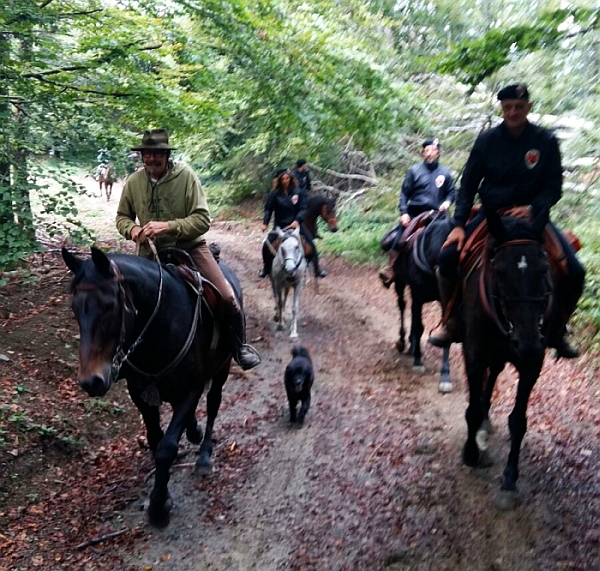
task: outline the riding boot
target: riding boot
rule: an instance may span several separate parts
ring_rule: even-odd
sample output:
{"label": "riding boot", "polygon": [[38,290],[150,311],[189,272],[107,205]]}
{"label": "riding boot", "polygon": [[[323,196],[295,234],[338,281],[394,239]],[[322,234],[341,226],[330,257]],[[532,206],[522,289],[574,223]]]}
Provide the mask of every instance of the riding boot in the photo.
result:
{"label": "riding boot", "polygon": [[561,358],[571,359],[576,358],[580,355],[578,349],[571,345],[566,339],[567,333],[566,325],[569,319],[576,309],[577,303],[583,288],[579,284],[561,283],[557,290],[557,295],[559,302],[560,310],[559,319],[560,325],[557,329],[557,333],[550,338],[548,345],[556,350],[556,358]]}
{"label": "riding boot", "polygon": [[[450,346],[451,343],[457,340],[459,327],[458,318],[454,315],[456,303],[449,308],[452,299],[457,285],[457,279],[453,277],[449,278],[441,275],[438,268],[436,272],[442,307],[443,319],[442,324],[432,333],[428,340],[429,343],[437,347],[445,348]],[[450,315],[447,314],[449,310]]]}
{"label": "riding boot", "polygon": [[245,321],[245,317],[242,311],[238,309],[236,312],[229,315],[229,328],[231,347],[234,360],[238,363],[243,370],[251,369],[260,364],[261,358],[255,348],[246,343]]}
{"label": "riding boot", "polygon": [[311,263],[312,261],[315,277],[319,278],[323,278],[327,276],[327,272],[324,270],[320,268],[319,263],[318,255],[314,249]]}
{"label": "riding boot", "polygon": [[262,279],[271,273],[273,262],[273,256],[266,244],[264,244],[262,252],[263,262],[263,267],[258,273],[258,277]]}
{"label": "riding boot", "polygon": [[379,277],[382,283],[385,288],[389,288],[394,281],[394,265],[397,258],[398,258],[399,252],[394,249],[389,251],[389,256],[387,265],[379,271]]}

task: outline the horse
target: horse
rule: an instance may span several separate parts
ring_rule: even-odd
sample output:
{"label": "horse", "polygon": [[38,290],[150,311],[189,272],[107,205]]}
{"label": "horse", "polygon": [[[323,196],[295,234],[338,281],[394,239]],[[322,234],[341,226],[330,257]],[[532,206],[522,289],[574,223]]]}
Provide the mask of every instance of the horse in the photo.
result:
{"label": "horse", "polygon": [[[404,323],[406,304],[403,293],[408,285],[411,296],[411,322],[408,354],[413,355],[413,370],[424,371],[420,341],[424,331],[422,316],[423,304],[441,300],[435,270],[439,252],[453,225],[447,215],[435,215],[434,219],[419,233],[414,235],[414,238],[400,244],[400,252],[393,265],[394,281],[400,315],[399,339],[396,343],[397,350],[402,354],[406,347],[406,332]],[[438,388],[440,393],[448,393],[452,391],[449,362],[449,348],[443,348],[442,363]]]}
{"label": "horse", "polygon": [[269,275],[276,303],[275,314],[275,320],[278,324],[277,331],[283,331],[283,315],[290,290],[294,289],[291,318],[290,340],[298,340],[297,325],[300,301],[300,296],[305,279],[307,265],[299,228],[284,231],[276,227],[275,231],[279,234],[278,242],[280,242],[275,253],[272,269]]}
{"label": "horse", "polygon": [[509,416],[510,450],[500,489],[496,497],[496,504],[503,509],[513,509],[517,503],[518,464],[521,444],[527,428],[526,414],[529,397],[542,368],[548,336],[554,329],[554,283],[544,245],[544,228],[548,221],[548,213],[545,209],[532,222],[525,219],[499,216],[494,210],[487,214],[488,234],[480,262],[469,270],[463,282],[461,316],[464,328],[463,353],[469,389],[469,404],[466,412],[467,436],[462,455],[464,464],[473,467],[490,465],[487,439],[490,431],[489,414],[490,401],[495,381],[507,362],[513,363],[519,375],[515,404]]}
{"label": "horse", "polygon": [[308,198],[307,203],[306,212],[303,224],[313,238],[318,238],[317,221],[320,216],[331,232],[338,232],[338,224],[336,216],[336,198],[328,198],[323,195],[313,195]]}
{"label": "horse", "polygon": [[[138,256],[122,254],[107,254],[92,246],[90,259],[81,259],[63,248],[62,255],[67,266],[74,274],[71,284],[72,301],[70,305],[79,325],[80,339],[77,381],[80,387],[92,397],[105,395],[119,378],[125,378],[130,397],[141,413],[146,428],[149,447],[154,457],[156,470],[154,485],[149,497],[148,516],[151,524],[160,527],[168,526],[172,504],[168,488],[169,470],[177,455],[179,441],[184,430],[189,441],[201,446],[195,467],[197,473],[206,474],[211,471],[212,439],[213,426],[219,410],[223,386],[229,374],[232,357],[229,339],[221,330],[224,311],[209,283],[197,279],[193,289],[181,276],[182,272],[172,264],[163,265]],[[207,390],[207,418],[204,435],[196,420],[195,411],[202,393]],[[165,433],[161,428],[159,408],[162,401],[170,403],[174,412]],[[237,278],[221,263],[223,271],[242,305],[242,293]],[[217,300],[213,310],[206,301],[212,296]]]}
{"label": "horse", "polygon": [[111,196],[112,190],[113,185],[116,180],[114,169],[113,165],[101,165],[98,172],[98,180],[99,184],[100,196],[102,196],[103,185],[105,190],[106,194],[107,201],[109,201]]}

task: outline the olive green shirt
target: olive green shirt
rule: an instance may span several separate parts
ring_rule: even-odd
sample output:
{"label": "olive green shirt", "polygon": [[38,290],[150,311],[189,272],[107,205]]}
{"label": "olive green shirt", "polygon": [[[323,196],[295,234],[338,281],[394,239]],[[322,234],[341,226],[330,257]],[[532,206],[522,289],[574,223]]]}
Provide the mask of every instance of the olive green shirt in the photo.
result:
{"label": "olive green shirt", "polygon": [[[167,175],[156,183],[152,182],[145,169],[141,169],[130,175],[125,183],[117,209],[116,224],[119,233],[127,239],[131,239],[131,230],[137,225],[143,226],[150,221],[165,221],[169,223],[169,233],[155,238],[156,248],[175,247],[188,250],[204,241],[203,235],[210,229],[210,215],[206,199],[199,180],[191,168],[182,164],[172,165]],[[149,246],[143,243],[140,248],[140,255],[147,257],[152,256]]]}

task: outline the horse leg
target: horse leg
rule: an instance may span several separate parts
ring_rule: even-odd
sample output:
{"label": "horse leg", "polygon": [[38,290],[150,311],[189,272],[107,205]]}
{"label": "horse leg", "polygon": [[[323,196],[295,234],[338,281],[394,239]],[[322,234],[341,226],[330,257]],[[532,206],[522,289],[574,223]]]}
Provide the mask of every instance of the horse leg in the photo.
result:
{"label": "horse leg", "polygon": [[190,415],[194,413],[200,397],[200,393],[189,393],[183,401],[173,406],[173,415],[164,436],[158,445],[155,455],[155,463],[156,471],[154,485],[149,495],[148,516],[151,524],[160,527],[168,526],[172,504],[168,488],[168,484],[170,477],[170,469],[177,456],[179,441],[184,429],[189,422]]}
{"label": "horse leg", "polygon": [[207,418],[204,436],[201,444],[199,456],[195,465],[195,473],[201,475],[207,475],[212,472],[213,466],[211,460],[213,449],[213,443],[212,438],[214,423],[217,417],[221,403],[223,386],[228,377],[230,364],[228,364],[214,375],[212,384],[207,396]]}
{"label": "horse leg", "polygon": [[106,184],[105,186],[107,202],[109,201],[111,196],[112,190],[112,184]]}
{"label": "horse leg", "polygon": [[188,441],[193,444],[201,444],[203,437],[203,433],[201,427],[197,421],[194,411],[187,420],[185,430]]}
{"label": "horse leg", "polygon": [[405,339],[406,333],[404,322],[406,303],[404,297],[405,284],[396,275],[395,282],[394,280],[396,290],[398,307],[400,312],[400,321],[399,338],[395,345],[399,353],[403,353],[406,347]]}
{"label": "horse leg", "polygon": [[[275,320],[278,324],[277,329],[278,331],[282,331],[284,327],[283,324],[283,318],[285,302],[284,291],[280,290],[280,291],[276,292],[276,315]],[[288,296],[286,291],[285,296]]]}
{"label": "horse leg", "polygon": [[450,347],[445,347],[442,351],[442,363],[440,371],[440,378],[438,386],[438,391],[441,393],[448,393],[452,392],[452,383],[450,375],[449,357],[450,351]]}
{"label": "horse leg", "polygon": [[420,341],[424,331],[424,327],[422,323],[422,303],[417,302],[413,299],[411,307],[411,321],[410,344],[410,348],[409,352],[413,354],[413,370],[419,372],[424,372],[425,370],[422,360],[422,355]]}
{"label": "horse leg", "polygon": [[509,417],[508,424],[511,437],[511,445],[507,463],[503,475],[500,493],[496,499],[496,504],[503,509],[515,509],[517,502],[517,493],[516,483],[519,477],[518,466],[522,441],[527,429],[527,419],[526,415],[529,397],[541,370],[542,358],[537,363],[529,366],[523,370],[519,370],[520,375],[518,385],[515,405]]}
{"label": "horse leg", "polygon": [[299,311],[300,299],[300,295],[302,288],[302,283],[298,283],[295,287],[294,290],[292,308],[292,323],[290,336],[290,340],[298,340],[297,323]]}
{"label": "horse leg", "polygon": [[491,406],[491,402],[496,382],[499,375],[503,369],[505,365],[492,365],[489,371],[487,381],[483,393],[481,402],[483,415],[483,421],[479,433],[485,433],[485,438],[493,432],[493,427],[489,417],[489,413]]}
{"label": "horse leg", "polygon": [[483,413],[481,407],[481,399],[483,384],[486,372],[486,367],[472,363],[467,363],[467,375],[469,387],[469,404],[465,416],[468,430],[467,439],[463,449],[463,460],[466,465],[473,467],[483,467],[488,466],[490,462],[485,449],[480,449],[477,440],[477,433],[483,421]]}
{"label": "horse leg", "polygon": [[133,383],[128,380],[127,383],[128,391],[132,400],[140,412],[145,426],[148,445],[153,455],[155,455],[158,445],[164,435],[160,425],[160,416],[159,407],[148,404],[141,395],[141,391]]}

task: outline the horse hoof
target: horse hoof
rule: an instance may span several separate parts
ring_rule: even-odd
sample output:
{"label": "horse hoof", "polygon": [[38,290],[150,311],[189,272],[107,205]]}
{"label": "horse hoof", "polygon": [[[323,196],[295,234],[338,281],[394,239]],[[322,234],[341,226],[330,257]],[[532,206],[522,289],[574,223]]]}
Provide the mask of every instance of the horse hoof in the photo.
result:
{"label": "horse hoof", "polygon": [[299,337],[298,334],[293,334],[295,335],[290,335],[289,339],[291,340],[289,341],[294,341],[298,340]]}
{"label": "horse hoof", "polygon": [[519,496],[517,490],[513,491],[499,490],[496,494],[494,500],[494,505],[499,509],[505,511],[511,511],[515,509],[519,505],[520,501]]}
{"label": "horse hoof", "polygon": [[207,476],[211,474],[213,470],[213,466],[207,454],[201,454],[196,462],[194,471],[195,475],[200,476]]}
{"label": "horse hoof", "polygon": [[170,522],[170,513],[173,506],[171,498],[168,498],[166,502],[159,508],[150,501],[147,508],[149,522],[153,527],[160,528],[164,528],[168,526]]}
{"label": "horse hoof", "polygon": [[481,469],[488,468],[492,466],[494,462],[491,456],[487,450],[481,450],[479,456],[478,462],[476,467]]}
{"label": "horse hoof", "polygon": [[444,382],[439,382],[438,388],[438,392],[444,394],[451,393],[452,391],[452,382],[446,381],[442,381]]}
{"label": "horse hoof", "polygon": [[405,342],[400,340],[396,342],[396,348],[399,353],[403,354],[406,347],[406,346]]}
{"label": "horse hoof", "polygon": [[421,373],[425,373],[425,369],[424,365],[413,365],[412,370],[415,372]]}

